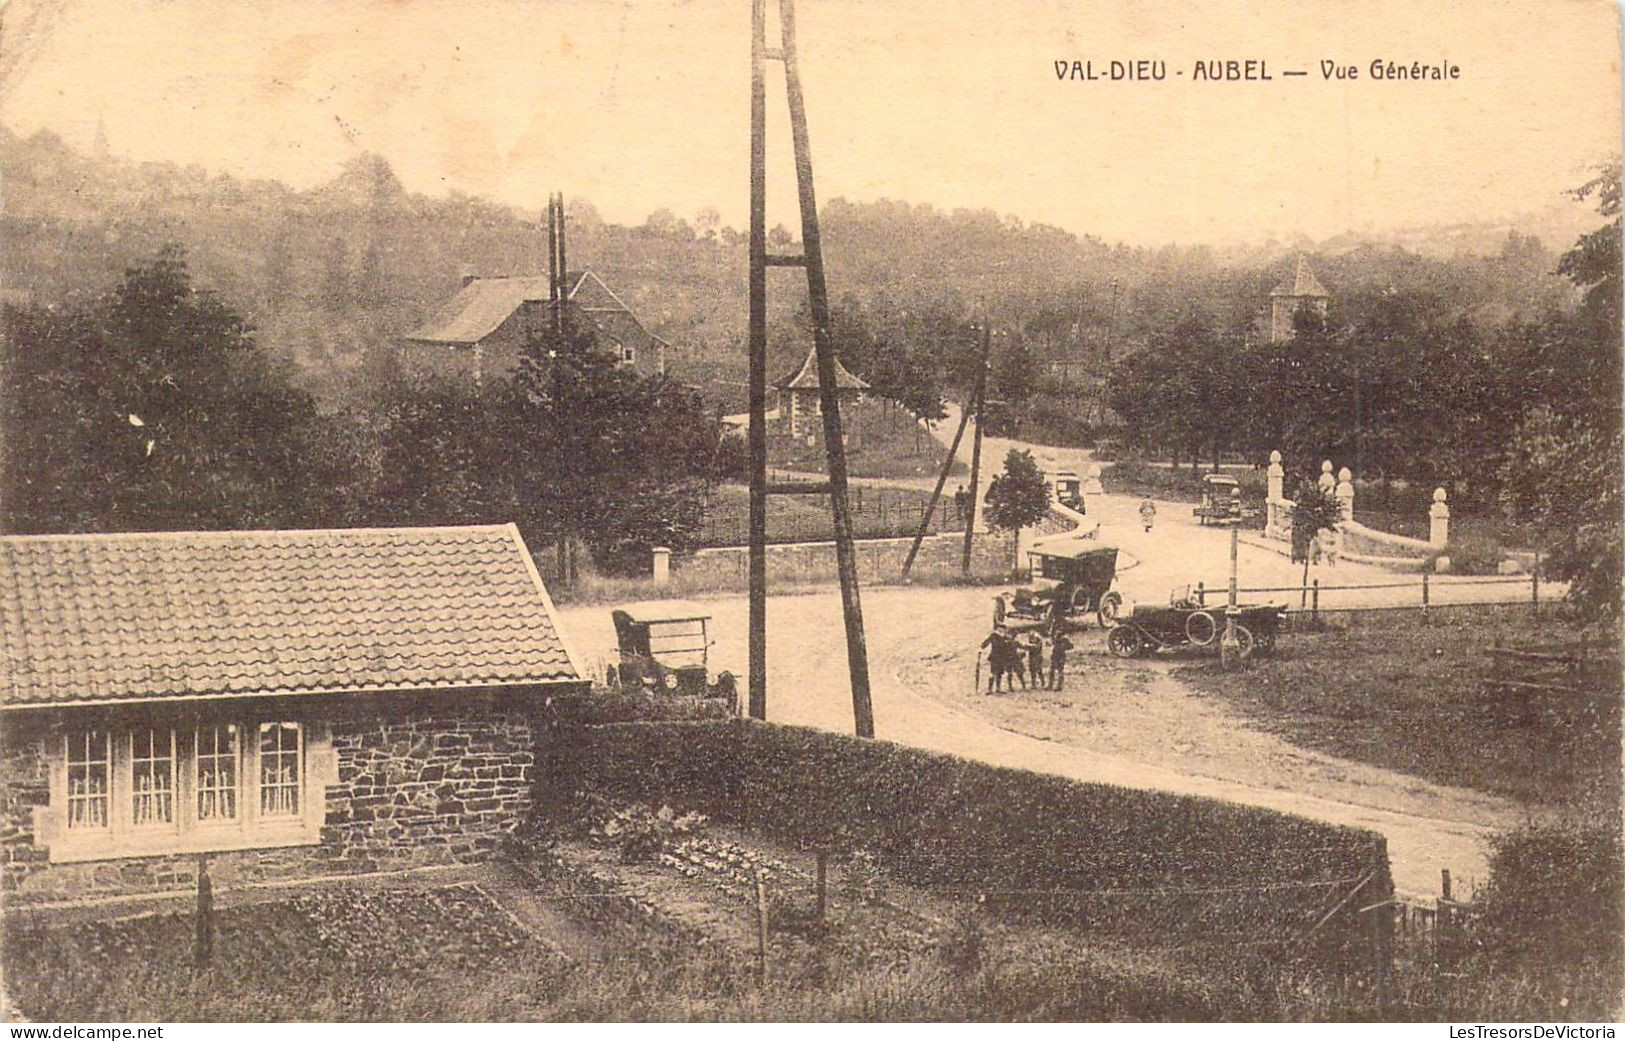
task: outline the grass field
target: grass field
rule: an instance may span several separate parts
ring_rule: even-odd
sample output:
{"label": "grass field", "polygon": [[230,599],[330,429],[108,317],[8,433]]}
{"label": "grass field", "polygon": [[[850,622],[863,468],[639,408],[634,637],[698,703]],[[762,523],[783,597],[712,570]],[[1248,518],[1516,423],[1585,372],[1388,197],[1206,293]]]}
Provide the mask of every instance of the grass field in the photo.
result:
{"label": "grass field", "polygon": [[[928,491],[854,484],[849,490],[849,507],[852,512],[855,535],[859,538],[905,537],[916,534],[930,496]],[[829,496],[822,495],[771,497],[768,510],[768,541],[772,543],[832,540],[833,524]],[[717,485],[707,506],[705,523],[698,535],[697,544],[707,546],[745,545],[748,535],[748,488],[740,484]],[[963,518],[955,503],[951,484],[936,507],[931,532],[963,531]]]}
{"label": "grass field", "polygon": [[1621,722],[1618,684],[1604,685],[1586,697],[1541,697],[1526,721],[1517,707],[1485,692],[1491,666],[1488,651],[1495,642],[1546,645],[1577,639],[1580,632],[1564,622],[1544,620],[1533,630],[1526,608],[1454,614],[1423,626],[1416,617],[1376,617],[1320,632],[1283,637],[1275,656],[1233,673],[1188,666],[1177,673],[1181,679],[1240,708],[1263,727],[1301,745],[1446,784],[1464,786],[1592,819],[1617,819],[1621,803]]}
{"label": "grass field", "polygon": [[[850,476],[873,478],[923,478],[937,476],[946,457],[946,449],[930,431],[899,407],[882,400],[865,400],[843,410],[842,417],[847,436],[847,463]],[[782,438],[773,438],[770,443],[770,466],[789,469],[824,472],[827,463],[821,443],[812,446]],[[953,474],[968,474],[969,442],[961,446]]]}

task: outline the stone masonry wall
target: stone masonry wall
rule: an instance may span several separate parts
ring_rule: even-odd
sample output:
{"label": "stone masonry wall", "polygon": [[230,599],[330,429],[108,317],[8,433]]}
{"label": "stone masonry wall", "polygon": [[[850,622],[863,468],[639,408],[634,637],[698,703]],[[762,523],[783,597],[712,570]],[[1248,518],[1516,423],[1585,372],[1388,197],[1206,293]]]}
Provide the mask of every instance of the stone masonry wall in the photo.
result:
{"label": "stone masonry wall", "polygon": [[[472,862],[486,859],[531,814],[538,739],[544,734],[536,692],[460,693],[439,695],[338,695],[312,700],[301,712],[308,724],[327,726],[338,778],[326,787],[326,811],[319,844],[206,854],[212,883],[221,888],[258,881]],[[49,864],[48,850],[34,843],[32,807],[49,801],[44,742],[54,733],[49,726],[24,726],[7,719],[0,762],[0,879],[9,904],[182,889],[196,885],[197,855],[150,856],[65,864]]]}

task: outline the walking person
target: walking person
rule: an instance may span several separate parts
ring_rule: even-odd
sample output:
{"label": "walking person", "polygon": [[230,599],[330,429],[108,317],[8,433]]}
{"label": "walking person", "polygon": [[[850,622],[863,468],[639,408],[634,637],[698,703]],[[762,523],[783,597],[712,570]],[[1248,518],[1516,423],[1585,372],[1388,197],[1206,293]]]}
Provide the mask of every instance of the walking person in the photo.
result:
{"label": "walking person", "polygon": [[1073,645],[1065,630],[1057,630],[1052,641],[1050,652],[1050,667],[1048,689],[1059,691],[1063,689],[1067,654]]}
{"label": "walking person", "polygon": [[1138,510],[1145,533],[1151,533],[1156,515],[1156,507],[1149,495],[1143,498]]}

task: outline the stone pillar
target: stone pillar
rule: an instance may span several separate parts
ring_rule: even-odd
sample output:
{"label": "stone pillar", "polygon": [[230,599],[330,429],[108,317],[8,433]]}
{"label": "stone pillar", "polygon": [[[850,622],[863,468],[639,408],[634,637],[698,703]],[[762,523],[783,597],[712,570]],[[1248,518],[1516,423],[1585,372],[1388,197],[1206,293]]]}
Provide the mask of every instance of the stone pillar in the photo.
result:
{"label": "stone pillar", "polygon": [[1284,470],[1281,453],[1274,449],[1270,454],[1267,472],[1266,519],[1265,537],[1282,538],[1283,526],[1282,520],[1284,493]]}
{"label": "stone pillar", "polygon": [[652,548],[652,571],[653,583],[658,586],[663,586],[669,584],[670,578],[670,562],[671,550],[666,547],[657,546]]}
{"label": "stone pillar", "polygon": [[1335,494],[1340,504],[1341,516],[1344,523],[1353,521],[1355,492],[1350,469],[1345,467],[1340,470],[1335,488]]}
{"label": "stone pillar", "polygon": [[1434,492],[1429,512],[1430,525],[1429,530],[1429,544],[1435,549],[1442,549],[1448,544],[1450,510],[1446,500],[1448,495],[1443,487],[1437,487]]}
{"label": "stone pillar", "polygon": [[1333,474],[1333,464],[1327,459],[1321,465],[1321,472],[1317,480],[1317,486],[1322,492],[1331,493],[1335,492],[1336,480]]}

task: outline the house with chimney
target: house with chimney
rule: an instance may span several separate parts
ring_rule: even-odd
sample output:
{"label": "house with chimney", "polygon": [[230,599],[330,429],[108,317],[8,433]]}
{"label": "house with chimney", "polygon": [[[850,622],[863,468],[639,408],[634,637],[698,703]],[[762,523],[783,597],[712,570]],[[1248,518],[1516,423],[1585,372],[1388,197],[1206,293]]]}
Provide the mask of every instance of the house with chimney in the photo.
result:
{"label": "house with chimney", "polygon": [[546,335],[556,322],[566,322],[589,337],[594,348],[616,364],[646,377],[665,373],[667,341],[649,331],[621,298],[598,275],[588,269],[570,270],[567,265],[563,195],[555,192],[548,204],[548,275],[480,277],[465,273],[458,293],[427,321],[404,336],[401,353],[407,367],[421,370],[465,373],[478,381],[513,371],[529,344]]}
{"label": "house with chimney", "polygon": [[500,377],[514,370],[528,343],[545,335],[553,319],[554,300],[560,298],[563,316],[591,338],[595,348],[617,364],[645,376],[664,374],[668,342],[651,332],[601,278],[589,269],[567,272],[556,292],[548,276],[465,277],[458,293],[428,321],[405,335],[401,354],[408,367],[433,371],[460,371],[479,379]]}

